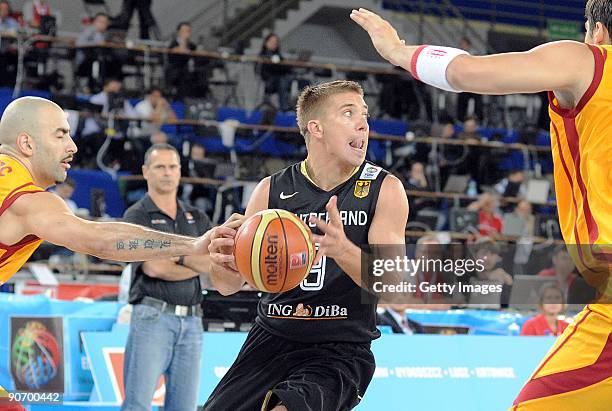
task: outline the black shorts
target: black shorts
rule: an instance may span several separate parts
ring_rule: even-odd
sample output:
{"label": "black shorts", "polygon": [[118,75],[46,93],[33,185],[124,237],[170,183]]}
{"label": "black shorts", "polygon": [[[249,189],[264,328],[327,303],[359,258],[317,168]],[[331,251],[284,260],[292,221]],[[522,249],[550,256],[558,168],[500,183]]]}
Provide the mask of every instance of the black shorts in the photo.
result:
{"label": "black shorts", "polygon": [[267,405],[266,410],[273,408],[280,401],[290,411],[326,411],[349,410],[355,407],[361,400],[373,376],[375,369],[375,360],[370,348],[370,343],[327,343],[309,344],[299,343],[276,336],[265,330],[260,325],[255,325],[249,334],[234,363],[211,394],[204,407],[205,411],[261,411],[265,400]]}

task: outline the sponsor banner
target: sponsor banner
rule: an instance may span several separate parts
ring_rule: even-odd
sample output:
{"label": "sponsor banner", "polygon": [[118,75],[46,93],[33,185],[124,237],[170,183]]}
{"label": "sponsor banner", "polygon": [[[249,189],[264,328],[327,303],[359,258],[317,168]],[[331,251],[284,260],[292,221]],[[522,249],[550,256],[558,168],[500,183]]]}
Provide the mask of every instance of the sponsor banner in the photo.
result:
{"label": "sponsor banner", "polygon": [[0,324],[5,324],[0,330],[0,385],[10,392],[21,392],[16,389],[15,382],[11,372],[12,332],[17,331],[11,328],[12,317],[31,317],[36,320],[41,317],[50,316],[61,316],[63,320],[63,363],[64,385],[63,400],[68,401],[87,398],[91,390],[92,382],[87,363],[84,358],[80,337],[80,332],[84,330],[110,330],[119,310],[122,304],[111,302],[98,302],[94,303],[59,301],[51,299],[42,295],[28,296],[0,293]]}
{"label": "sponsor banner", "polygon": [[[376,358],[377,368],[372,381],[359,406],[359,410],[380,410],[383,403],[386,409],[405,409],[407,392],[420,393],[410,397],[411,409],[451,409],[455,411],[487,411],[509,407],[525,381],[554,342],[554,338],[540,337],[406,335],[385,335],[372,343],[372,349]],[[122,394],[122,355],[127,337],[127,329],[117,329],[110,333],[85,333],[84,338],[96,383],[96,390],[101,401],[118,401]],[[234,361],[246,337],[245,333],[229,333],[205,333],[203,346],[198,404],[203,404]],[[157,393],[164,392],[159,386]]]}

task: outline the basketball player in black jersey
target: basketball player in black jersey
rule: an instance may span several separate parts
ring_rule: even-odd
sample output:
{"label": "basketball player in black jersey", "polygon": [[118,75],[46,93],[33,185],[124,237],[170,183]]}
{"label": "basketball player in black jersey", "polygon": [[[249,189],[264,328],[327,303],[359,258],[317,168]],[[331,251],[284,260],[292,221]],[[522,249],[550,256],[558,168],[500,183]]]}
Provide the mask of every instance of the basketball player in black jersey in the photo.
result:
{"label": "basketball player in black jersey", "polygon": [[[361,88],[357,83],[349,81],[334,81],[306,88],[301,94],[297,106],[298,125],[307,145],[308,155],[305,161],[293,165],[261,181],[249,201],[245,217],[267,208],[282,208],[297,214],[312,227],[319,247],[318,261],[309,275],[298,287],[285,293],[264,295],[260,301],[256,322],[233,365],[212,393],[205,406],[204,410],[318,410],[348,410],[356,406],[366,391],[375,370],[375,362],[369,344],[380,335],[375,323],[376,297],[362,300],[361,257],[360,244],[405,244],[405,225],[408,215],[408,204],[404,187],[398,179],[379,167],[365,161],[369,130],[367,121],[368,113]],[[212,262],[211,272],[216,283],[227,284],[219,290],[227,295],[237,291],[236,280],[239,276],[233,264],[223,264],[221,259],[231,253],[233,239],[213,237],[210,249]]]}

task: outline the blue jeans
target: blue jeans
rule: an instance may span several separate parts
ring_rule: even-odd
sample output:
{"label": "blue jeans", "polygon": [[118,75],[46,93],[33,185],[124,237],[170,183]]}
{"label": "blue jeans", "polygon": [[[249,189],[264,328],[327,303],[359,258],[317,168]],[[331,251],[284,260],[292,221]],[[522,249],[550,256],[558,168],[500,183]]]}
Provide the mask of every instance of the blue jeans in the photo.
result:
{"label": "blue jeans", "polygon": [[196,411],[199,382],[199,370],[203,331],[201,318],[196,316],[182,317],[162,312],[156,308],[137,303],[133,308],[128,339],[125,352],[124,371],[125,399],[121,409],[127,411],[151,410],[151,402],[160,376],[164,374],[166,387],[164,411]]}

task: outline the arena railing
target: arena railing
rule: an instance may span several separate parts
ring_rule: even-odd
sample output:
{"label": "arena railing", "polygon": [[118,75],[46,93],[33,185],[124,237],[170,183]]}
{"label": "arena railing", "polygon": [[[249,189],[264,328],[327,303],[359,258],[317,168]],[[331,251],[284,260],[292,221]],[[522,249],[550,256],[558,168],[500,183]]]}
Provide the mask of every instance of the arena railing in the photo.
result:
{"label": "arena railing", "polygon": [[[448,139],[436,137],[413,137],[410,135],[402,136],[383,134],[370,131],[369,137],[377,140],[410,144],[417,143],[445,145],[473,146],[494,149],[500,149],[541,152],[551,152],[551,148],[547,146],[533,145],[518,143],[490,142],[486,141],[478,142],[467,141],[455,139]],[[253,124],[237,123],[235,128],[244,130],[263,131],[300,134],[298,127],[288,127],[260,124]],[[216,127],[220,126],[223,122],[211,120],[177,119],[175,120],[169,120],[158,125],[191,126],[195,126]],[[118,115],[113,118],[119,120],[145,122],[150,121],[145,118]],[[100,116],[100,118],[108,118],[105,116]],[[82,114],[92,115],[84,112]]]}
{"label": "arena railing", "polygon": [[[2,32],[0,37],[17,40],[17,55],[18,59],[17,78],[14,95],[18,96],[22,89],[25,78],[25,72],[24,61],[30,47],[36,43],[43,42],[74,50],[85,49],[108,49],[123,50],[132,53],[143,53],[143,81],[146,88],[152,84],[152,65],[164,65],[150,58],[154,55],[183,55],[195,58],[203,58],[236,63],[246,63],[275,64],[315,70],[319,69],[331,71],[332,75],[336,72],[351,72],[369,74],[381,74],[403,76],[409,76],[408,72],[390,67],[388,64],[359,61],[354,64],[320,63],[309,61],[300,61],[296,59],[287,59],[277,62],[254,55],[239,55],[215,51],[199,50],[188,52],[173,51],[165,47],[155,46],[158,42],[153,43],[140,40],[126,40],[126,44],[109,42],[96,45],[75,46],[76,37],[64,36],[31,35],[26,33]],[[74,61],[73,57],[69,59],[70,61]]]}

